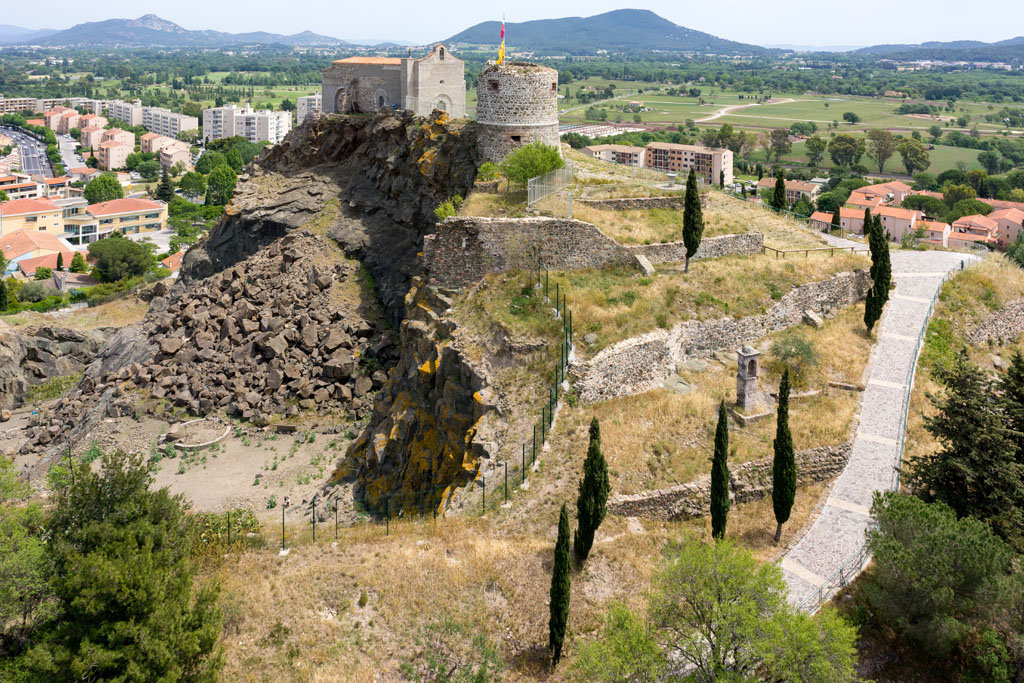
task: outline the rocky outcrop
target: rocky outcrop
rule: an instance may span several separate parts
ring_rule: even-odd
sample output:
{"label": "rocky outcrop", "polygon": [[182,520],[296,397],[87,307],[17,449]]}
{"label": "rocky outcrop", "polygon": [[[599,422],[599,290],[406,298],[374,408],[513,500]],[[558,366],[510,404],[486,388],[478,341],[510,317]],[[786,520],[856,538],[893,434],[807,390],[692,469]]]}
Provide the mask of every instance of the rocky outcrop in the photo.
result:
{"label": "rocky outcrop", "polygon": [[968,330],[965,335],[968,341],[973,344],[982,344],[997,341],[1002,344],[1011,342],[1017,339],[1024,330],[1024,299],[1012,302],[993,314],[975,327]]}
{"label": "rocky outcrop", "polygon": [[335,239],[349,255],[359,258],[374,277],[379,294],[394,325],[404,313],[403,299],[412,279],[422,269],[419,257],[424,235],[434,232],[434,208],[449,196],[466,193],[476,174],[475,123],[450,120],[438,112],[430,121],[405,112],[389,112],[370,117],[329,115],[301,124],[280,143],[261,154],[244,175],[222,222],[184,257],[181,279],[186,283],[210,276],[246,258],[291,231],[308,226]]}
{"label": "rocky outcrop", "polygon": [[370,414],[370,394],[383,386],[386,369],[398,355],[394,337],[370,291],[357,283],[357,265],[347,260],[323,237],[304,230],[290,233],[249,258],[180,292],[176,298],[156,298],[142,323],[119,331],[85,372],[78,386],[62,398],[53,411],[39,414],[28,450],[46,448],[59,433],[62,439],[84,436],[98,419],[151,412],[171,406],[199,416],[222,412],[261,424],[274,416],[310,411],[340,410],[355,418]]}
{"label": "rocky outcrop", "polygon": [[0,408],[19,404],[29,389],[50,379],[81,373],[103,347],[115,330],[110,328],[82,331],[51,326],[45,326],[26,333],[10,332],[0,332]]}
{"label": "rocky outcrop", "polygon": [[[705,476],[692,482],[654,491],[649,491],[633,495],[617,496],[608,501],[608,511],[616,515],[642,517],[651,519],[672,520],[702,517],[710,513],[710,476]],[[850,444],[828,446],[805,450],[796,454],[797,483],[801,486],[828,480],[838,475],[845,467],[851,452]],[[730,471],[730,499],[736,503],[747,503],[770,495],[772,484],[772,459],[763,459],[732,467]]]}
{"label": "rocky outcrop", "polygon": [[409,312],[401,325],[401,358],[391,370],[385,388],[377,395],[369,425],[350,448],[334,480],[356,479],[358,494],[368,509],[380,510],[385,496],[392,498],[393,512],[416,502],[421,512],[430,508],[426,492],[434,496],[433,505],[448,507],[457,489],[473,481],[482,468],[496,453],[501,420],[497,406],[497,398],[486,363],[473,362],[465,351],[456,322],[444,315],[452,303],[445,295],[417,280],[407,299]]}

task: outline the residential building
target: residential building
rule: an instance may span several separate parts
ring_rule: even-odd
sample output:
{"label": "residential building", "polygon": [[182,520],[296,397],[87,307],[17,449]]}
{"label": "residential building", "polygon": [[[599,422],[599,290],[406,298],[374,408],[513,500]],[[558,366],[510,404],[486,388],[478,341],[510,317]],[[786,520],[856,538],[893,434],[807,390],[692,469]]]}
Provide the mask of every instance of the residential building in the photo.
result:
{"label": "residential building", "polygon": [[169,143],[160,146],[158,156],[162,170],[169,170],[179,163],[186,170],[192,170],[192,157],[189,144],[183,141],[173,140]]}
{"label": "residential building", "polygon": [[297,98],[296,106],[297,122],[299,125],[308,119],[322,112],[322,93],[310,95]]}
{"label": "residential building", "polygon": [[73,181],[71,177],[65,176],[50,178],[39,176],[33,178],[40,186],[40,196],[52,198],[66,196],[68,190]]}
{"label": "residential building", "polygon": [[[877,197],[881,197],[883,203],[891,206],[900,207],[903,201],[912,191],[911,187],[901,181],[891,181],[889,182],[876,184],[863,187],[853,190],[848,203],[852,204],[857,201],[861,201]],[[855,197],[855,195],[860,195],[860,197]]]}
{"label": "residential building", "polygon": [[101,172],[99,169],[84,166],[82,167],[76,167],[68,169],[67,170],[73,182],[84,182],[86,183]]}
{"label": "residential building", "polygon": [[0,203],[0,236],[5,237],[9,234],[24,230],[29,230],[58,235],[63,232],[63,223],[60,206],[49,198],[22,198]]}
{"label": "residential building", "polygon": [[80,116],[76,110],[63,111],[58,120],[58,127],[56,131],[59,134],[69,134],[72,129],[79,128]]}
{"label": "residential building", "polygon": [[78,127],[80,130],[92,127],[102,129],[109,123],[106,117],[91,113],[79,116]]}
{"label": "residential building", "polygon": [[651,142],[646,145],[644,166],[669,172],[688,173],[692,167],[707,185],[718,184],[724,174],[724,185],[733,183],[733,155],[730,150],[660,142]]}
{"label": "residential building", "polygon": [[172,254],[161,260],[162,265],[173,273],[175,273],[180,269],[184,254],[184,251],[179,251],[173,254]]}
{"label": "residential building", "polygon": [[987,216],[977,214],[962,217],[953,222],[949,239],[951,248],[954,240],[961,242],[968,246],[975,244],[988,245],[994,245],[1000,243],[999,222]]}
{"label": "residential building", "polygon": [[840,215],[841,227],[843,231],[858,234],[864,234],[864,217],[865,213],[863,210],[846,207],[840,207]]}
{"label": "residential building", "polygon": [[646,148],[626,145],[606,144],[585,147],[580,151],[591,157],[614,163],[636,167],[644,167]]}
{"label": "residential building", "polygon": [[39,183],[31,180],[22,180],[18,182],[4,185],[0,187],[7,195],[9,200],[32,199],[39,197],[44,196],[44,192]]}
{"label": "residential building", "polygon": [[[786,198],[787,204],[791,206],[800,200],[801,198],[806,197],[809,201],[814,199],[820,191],[820,185],[807,181],[785,179]],[[775,178],[765,177],[758,180],[757,187],[759,191],[763,189],[774,190],[776,182]]]}
{"label": "residential building", "polygon": [[100,239],[115,230],[127,235],[162,230],[167,218],[167,207],[165,203],[137,198],[124,198],[91,205],[86,208],[87,212],[98,220],[99,235]]}
{"label": "residential building", "polygon": [[126,164],[127,158],[133,151],[133,146],[127,145],[114,140],[107,140],[100,143],[97,153],[100,168],[107,171],[124,168]]}
{"label": "residential building", "polygon": [[1021,232],[1024,225],[1024,211],[1017,208],[1007,208],[1003,209],[998,209],[988,214],[987,218],[997,221],[998,226],[1000,245],[1004,248],[1016,241]]}
{"label": "residential building", "polygon": [[79,142],[83,148],[87,148],[92,151],[96,151],[102,141],[105,130],[103,127],[93,125],[80,129],[80,137]]}
{"label": "residential building", "polygon": [[914,232],[916,223],[925,217],[923,212],[889,206],[880,206],[872,211],[873,215],[881,219],[883,234],[887,235],[890,240],[901,242],[905,234]]}
{"label": "residential building", "polygon": [[154,154],[158,153],[163,146],[172,142],[176,142],[174,138],[154,132],[150,132],[140,136],[140,145],[142,153],[150,153]]}
{"label": "residential building", "polygon": [[102,110],[108,113],[111,118],[130,126],[143,126],[143,109],[140,99],[130,103],[120,100],[111,100],[104,103]]}
{"label": "residential building", "polygon": [[810,216],[809,223],[810,228],[825,231],[830,229],[832,225],[833,215],[832,213],[820,211],[816,211]]}
{"label": "residential building", "polygon": [[945,247],[949,246],[948,241],[951,231],[951,226],[947,223],[936,221],[921,220],[917,224],[916,228],[923,231],[923,236],[920,241]]}
{"label": "residential building", "polygon": [[72,112],[77,115],[77,112],[64,106],[58,106],[43,113],[44,125],[55,132],[59,132],[61,119],[64,113],[68,112]]}
{"label": "residential building", "polygon": [[[69,264],[74,254],[70,244],[54,235],[30,229],[22,229],[8,234],[4,234],[0,240],[0,248],[7,263],[4,273],[11,274],[19,271],[21,262],[52,255],[55,263],[57,253],[63,254],[65,264]],[[28,267],[34,275],[36,265]]]}
{"label": "residential building", "polygon": [[845,204],[852,208],[858,209],[862,211],[868,209],[873,210],[884,205],[885,201],[884,196],[866,193],[852,193]]}
{"label": "residential building", "polygon": [[203,110],[203,142],[237,136],[245,137],[249,142],[255,143],[264,140],[277,145],[291,129],[291,117],[289,112],[279,112],[267,110],[255,111],[250,107],[238,107],[233,105]]}
{"label": "residential building", "polygon": [[114,141],[120,144],[127,145],[134,148],[135,142],[135,135],[132,133],[119,128],[112,128],[108,129],[105,129],[101,142]]}
{"label": "residential building", "polygon": [[159,107],[142,107],[142,126],[151,132],[174,138],[180,133],[189,130],[199,130],[199,118],[172,111],[168,109]]}

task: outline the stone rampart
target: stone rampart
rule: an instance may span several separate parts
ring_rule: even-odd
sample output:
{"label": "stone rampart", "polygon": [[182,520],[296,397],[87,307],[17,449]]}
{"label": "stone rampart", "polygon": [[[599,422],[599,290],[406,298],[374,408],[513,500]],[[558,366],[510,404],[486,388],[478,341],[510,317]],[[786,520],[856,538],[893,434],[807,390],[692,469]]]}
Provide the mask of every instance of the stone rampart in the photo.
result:
{"label": "stone rampart", "polygon": [[[692,482],[671,487],[632,495],[616,496],[608,501],[608,511],[613,514],[663,520],[693,519],[710,514],[710,476],[704,476]],[[828,480],[838,475],[845,467],[851,452],[850,443],[836,446],[827,446],[801,451],[796,454],[797,484],[801,486]],[[770,495],[772,484],[772,459],[763,459],[732,467],[730,473],[730,499],[735,503],[744,503],[758,500]]]}
{"label": "stone rampart", "polygon": [[[733,254],[740,254],[763,253],[763,234],[756,232],[742,234],[726,235],[703,239],[692,260],[720,257]],[[685,261],[686,249],[684,242],[678,242],[636,245],[632,245],[625,247],[633,253],[644,254],[652,264],[679,262]]]}
{"label": "stone rampart", "polygon": [[660,386],[686,356],[704,356],[720,350],[731,350],[756,341],[772,333],[802,322],[804,310],[827,315],[863,299],[870,284],[870,278],[866,271],[840,273],[829,279],[794,288],[764,314],[740,318],[680,322],[670,330],[659,330],[620,342],[603,350],[588,361],[574,363],[569,370],[581,399],[590,402],[645,392]]}
{"label": "stone rampart", "polygon": [[684,197],[682,193],[677,196],[643,197],[604,199],[581,199],[575,200],[578,204],[600,210],[622,211],[635,210],[644,210],[664,208],[682,208],[684,204]]}
{"label": "stone rampart", "polygon": [[[572,270],[637,264],[636,255],[646,255],[652,263],[684,260],[686,247],[681,243],[623,246],[604,234],[595,225],[576,220],[542,217],[520,218],[452,217],[438,224],[435,234],[424,237],[423,261],[430,283],[447,288],[460,288],[477,281],[488,273],[516,269],[533,270],[539,266],[554,270]],[[760,253],[763,238],[759,232],[740,235],[727,235],[704,240],[695,258],[712,258],[732,254]]]}

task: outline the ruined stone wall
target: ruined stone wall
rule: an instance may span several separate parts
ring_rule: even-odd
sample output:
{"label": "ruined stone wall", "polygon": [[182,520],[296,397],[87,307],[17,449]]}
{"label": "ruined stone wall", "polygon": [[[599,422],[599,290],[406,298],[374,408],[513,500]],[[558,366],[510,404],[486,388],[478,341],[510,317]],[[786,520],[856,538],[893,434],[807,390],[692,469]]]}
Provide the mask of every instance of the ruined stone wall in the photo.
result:
{"label": "ruined stone wall", "polygon": [[477,281],[489,272],[502,272],[513,269],[533,269],[540,265],[553,270],[569,270],[633,264],[635,260],[629,251],[604,234],[594,225],[576,220],[549,218],[508,218],[455,217],[447,219],[437,226],[435,234],[424,238],[423,261],[431,283],[448,288],[458,288]]}
{"label": "ruined stone wall", "polygon": [[[755,232],[745,234],[727,235],[703,239],[693,259],[717,258],[725,255],[763,253],[763,234]],[[683,241],[643,245],[632,245],[625,247],[633,253],[643,255],[653,264],[679,262],[685,261],[686,253],[686,247]]]}
{"label": "ruined stone wall", "polygon": [[[582,199],[576,200],[579,204],[596,209],[617,211],[638,210],[645,210],[659,208],[683,208],[686,199],[681,192],[678,196],[649,197],[637,198],[595,199]],[[704,204],[706,207],[706,198],[702,198]]]}
{"label": "ruined stone wall", "polygon": [[[613,497],[608,503],[608,511],[616,515],[641,517],[650,519],[671,520],[699,518],[710,514],[710,476],[705,476],[692,482],[658,490],[631,495]],[[836,446],[827,446],[801,451],[796,454],[797,483],[801,486],[828,480],[838,475],[844,468],[849,459],[851,450],[850,443]],[[772,484],[772,459],[763,459],[732,467],[730,473],[730,499],[736,503],[747,503],[770,495]]]}
{"label": "ruined stone wall", "polygon": [[983,344],[995,340],[1005,343],[1015,340],[1024,330],[1024,300],[1019,300],[1010,303],[973,328],[967,331],[966,338],[973,344]]}
{"label": "ruined stone wall", "polygon": [[[403,71],[400,65],[389,65],[347,63],[335,64],[324,70],[322,80],[322,112],[327,113],[350,113],[353,103],[357,103],[359,112],[370,113],[378,110],[378,96],[381,92],[385,93],[385,105],[402,104],[403,88]],[[338,95],[340,89],[344,89],[340,102]]]}
{"label": "ruined stone wall", "polygon": [[764,314],[742,318],[681,322],[669,330],[659,330],[626,340],[605,349],[588,361],[574,363],[569,370],[582,401],[590,402],[645,392],[660,386],[685,357],[707,355],[719,350],[733,350],[747,343],[753,343],[771,333],[801,323],[804,311],[812,311],[820,315],[830,315],[863,299],[870,285],[870,278],[866,271],[840,273],[829,279],[794,288]]}
{"label": "ruined stone wall", "polygon": [[478,148],[485,159],[498,163],[510,152],[523,145],[539,141],[559,148],[558,121],[557,70],[528,63],[514,62],[501,65],[490,64],[478,76],[477,120],[480,125],[478,136]]}

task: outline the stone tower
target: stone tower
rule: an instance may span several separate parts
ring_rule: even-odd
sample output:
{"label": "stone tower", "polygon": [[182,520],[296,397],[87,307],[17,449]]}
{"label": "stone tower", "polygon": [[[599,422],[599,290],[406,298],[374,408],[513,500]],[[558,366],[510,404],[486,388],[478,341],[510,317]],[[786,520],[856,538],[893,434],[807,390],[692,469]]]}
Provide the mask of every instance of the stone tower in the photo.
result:
{"label": "stone tower", "polygon": [[745,412],[758,407],[761,402],[758,386],[758,363],[759,351],[745,344],[737,353],[738,370],[737,375],[737,406]]}
{"label": "stone tower", "polygon": [[499,65],[490,62],[478,76],[477,121],[479,125],[478,146],[484,159],[498,163],[508,154],[523,145],[539,141],[559,148],[558,117],[558,72],[553,69],[525,62],[513,62]]}

